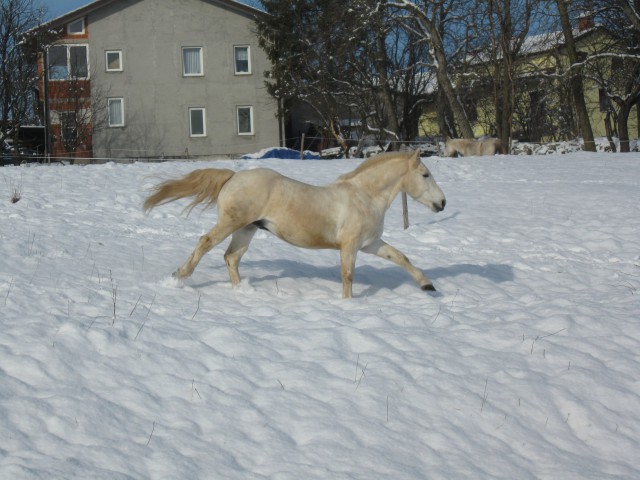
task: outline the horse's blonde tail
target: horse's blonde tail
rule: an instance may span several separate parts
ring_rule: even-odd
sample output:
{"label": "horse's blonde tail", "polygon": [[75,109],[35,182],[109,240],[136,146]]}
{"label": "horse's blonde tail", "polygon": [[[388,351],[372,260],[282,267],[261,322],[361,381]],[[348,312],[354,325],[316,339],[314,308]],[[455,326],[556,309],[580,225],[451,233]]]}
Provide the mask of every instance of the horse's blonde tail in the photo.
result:
{"label": "horse's blonde tail", "polygon": [[154,193],[145,200],[143,207],[145,213],[157,206],[165,204],[182,198],[194,196],[193,201],[184,209],[189,212],[199,204],[206,203],[205,208],[214,205],[222,188],[227,181],[234,175],[234,171],[226,169],[201,169],[191,172],[181,179],[173,180],[169,180],[159,184],[153,188]]}

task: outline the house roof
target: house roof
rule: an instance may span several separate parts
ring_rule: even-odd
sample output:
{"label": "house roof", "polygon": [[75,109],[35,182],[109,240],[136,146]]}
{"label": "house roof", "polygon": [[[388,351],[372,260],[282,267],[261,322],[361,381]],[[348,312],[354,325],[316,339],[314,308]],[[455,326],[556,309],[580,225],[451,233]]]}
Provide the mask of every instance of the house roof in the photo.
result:
{"label": "house roof", "polygon": [[[521,49],[521,54],[528,55],[544,53],[558,47],[564,47],[565,43],[564,35],[562,31],[554,31],[550,32],[526,36]],[[600,26],[596,25],[586,29],[574,29],[573,32],[574,41],[579,41],[583,38],[596,32],[602,30]]]}
{"label": "house roof", "polygon": [[[525,38],[518,54],[519,57],[523,57],[541,55],[556,49],[565,47],[565,39],[562,31],[553,31],[539,34],[527,35]],[[485,50],[481,51],[476,51],[466,56],[465,62],[471,65],[479,65],[484,64],[490,61],[490,54]],[[601,26],[596,25],[586,29],[574,29],[573,33],[574,41],[578,42],[591,35],[604,30]],[[502,52],[498,51],[496,55],[498,59],[502,59]]]}
{"label": "house roof", "polygon": [[[55,18],[39,26],[38,28],[47,27],[56,27],[64,24],[70,21],[102,8],[113,3],[116,3],[122,0],[94,0],[94,1],[76,9]],[[230,10],[240,14],[253,17],[264,14],[264,12],[258,9],[234,0],[200,0],[204,2],[213,4]]]}

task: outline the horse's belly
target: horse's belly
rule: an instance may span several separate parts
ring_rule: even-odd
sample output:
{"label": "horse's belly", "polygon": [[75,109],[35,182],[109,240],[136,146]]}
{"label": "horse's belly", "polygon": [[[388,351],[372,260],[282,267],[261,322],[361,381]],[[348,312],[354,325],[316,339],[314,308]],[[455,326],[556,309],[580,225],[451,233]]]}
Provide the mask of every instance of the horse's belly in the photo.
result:
{"label": "horse's belly", "polygon": [[312,220],[301,222],[290,222],[285,225],[279,222],[278,223],[267,220],[262,220],[255,223],[257,227],[267,230],[281,239],[295,246],[306,248],[329,249],[338,249],[339,247],[337,240],[333,234],[332,229],[321,225],[314,225]]}
{"label": "horse's belly", "polygon": [[335,240],[330,239],[323,235],[313,235],[308,232],[304,232],[302,233],[298,232],[292,235],[279,235],[280,238],[293,245],[304,248],[321,249],[339,249],[339,246]]}

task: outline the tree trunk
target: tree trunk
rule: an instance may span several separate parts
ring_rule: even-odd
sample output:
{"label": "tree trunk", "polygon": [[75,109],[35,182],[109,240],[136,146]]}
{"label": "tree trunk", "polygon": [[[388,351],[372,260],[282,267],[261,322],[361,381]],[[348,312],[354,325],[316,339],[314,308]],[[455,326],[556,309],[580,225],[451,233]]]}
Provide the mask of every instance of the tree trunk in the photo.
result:
{"label": "tree trunk", "polygon": [[[497,136],[506,146],[510,146],[510,140],[512,128],[513,108],[513,85],[509,63],[505,57],[499,67],[503,70],[499,73],[500,77],[498,85],[496,100],[495,104],[496,112],[496,120]],[[502,53],[506,56],[506,51]]]}
{"label": "tree trunk", "polygon": [[497,20],[498,36],[493,38],[495,78],[495,95],[494,102],[495,108],[497,136],[506,146],[511,147],[512,122],[514,109],[514,85],[512,76],[514,55],[513,46],[514,35],[511,14],[511,0],[506,0],[502,3],[493,0],[488,2],[488,13],[491,19],[491,27],[493,31],[497,27],[492,23]]}
{"label": "tree trunk", "polygon": [[339,124],[336,124],[334,115],[332,116],[329,123],[329,128],[332,134],[338,143],[344,151],[345,157],[349,159],[349,148],[347,143],[342,134]]}
{"label": "tree trunk", "polygon": [[612,153],[614,153],[617,151],[615,143],[613,140],[613,134],[611,124],[611,112],[607,112],[604,123],[605,123],[605,126],[606,136],[608,140]]}
{"label": "tree trunk", "polygon": [[409,2],[405,2],[401,5],[393,5],[403,9],[412,15],[420,26],[421,35],[428,44],[435,61],[436,75],[439,87],[442,91],[451,110],[455,121],[463,137],[471,139],[474,138],[473,130],[462,105],[456,93],[448,74],[448,63],[442,38],[436,24],[436,14],[432,12],[430,17],[427,9],[423,9],[417,4]]}
{"label": "tree trunk", "polygon": [[630,151],[629,131],[628,126],[628,121],[632,107],[632,106],[625,103],[621,107],[617,118],[620,149],[620,153],[629,153]]}
{"label": "tree trunk", "polygon": [[457,132],[451,120],[452,115],[443,93],[441,89],[436,92],[437,97],[436,104],[438,127],[439,133],[447,138],[457,138]]}
{"label": "tree trunk", "polygon": [[459,99],[455,93],[453,86],[446,72],[440,67],[438,67],[437,76],[439,86],[441,89],[454,118],[456,124],[463,138],[473,139],[474,135],[473,130],[467,117],[463,107]]}
{"label": "tree trunk", "polygon": [[460,100],[456,94],[453,86],[447,72],[447,64],[443,46],[441,41],[437,41],[439,48],[434,47],[437,64],[436,74],[439,86],[442,90],[448,104],[451,109],[454,119],[461,134],[465,138],[470,139],[474,139],[474,133]]}
{"label": "tree trunk", "polygon": [[[585,102],[582,76],[580,72],[571,73],[570,80],[571,90],[576,110],[579,129],[584,142],[584,150],[596,152],[596,146],[587,108]],[[556,0],[564,37],[566,50],[571,66],[575,65],[578,61],[578,56],[573,36],[572,28],[566,7],[565,0]]]}
{"label": "tree trunk", "polygon": [[[383,33],[377,34],[378,51],[376,57],[376,62],[382,90],[382,101],[385,107],[387,126],[396,136],[399,140],[399,124],[393,98],[392,96],[387,73],[388,67],[388,62],[386,56],[387,51],[385,43],[386,39]],[[399,144],[395,146],[393,141],[390,150],[394,151],[399,148]]]}

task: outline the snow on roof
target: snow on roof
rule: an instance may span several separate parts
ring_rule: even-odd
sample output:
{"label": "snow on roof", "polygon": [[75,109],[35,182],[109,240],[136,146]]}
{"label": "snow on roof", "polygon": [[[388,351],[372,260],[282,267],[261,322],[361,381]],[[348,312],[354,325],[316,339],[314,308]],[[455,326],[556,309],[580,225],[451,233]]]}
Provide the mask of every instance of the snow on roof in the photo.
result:
{"label": "snow on roof", "polygon": [[[554,31],[534,35],[530,35],[526,37],[521,48],[521,54],[530,54],[541,53],[565,44],[563,31]],[[598,27],[593,27],[588,29],[573,29],[573,36],[575,40],[595,30]]]}
{"label": "snow on roof", "polygon": [[[562,31],[555,31],[526,36],[518,54],[521,55],[531,55],[543,53],[559,47],[564,46],[564,35]],[[489,61],[490,57],[486,51],[477,51],[472,55],[467,55],[466,62],[470,64],[480,64]],[[574,29],[573,35],[576,40],[598,29],[598,25],[587,29]],[[496,58],[501,58],[502,54],[498,50]]]}

